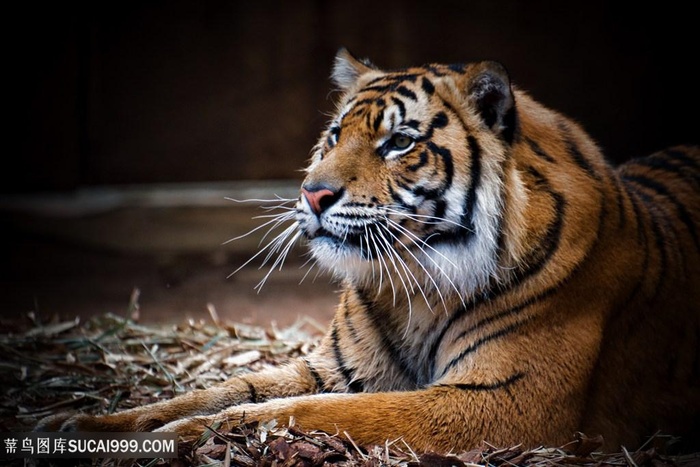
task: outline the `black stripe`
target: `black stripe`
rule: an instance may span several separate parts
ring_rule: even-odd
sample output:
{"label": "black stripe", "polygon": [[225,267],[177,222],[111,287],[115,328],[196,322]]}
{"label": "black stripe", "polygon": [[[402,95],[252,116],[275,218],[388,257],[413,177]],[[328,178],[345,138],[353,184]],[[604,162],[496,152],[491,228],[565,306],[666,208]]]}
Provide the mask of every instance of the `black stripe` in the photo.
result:
{"label": "black stripe", "polygon": [[346,363],[344,359],[340,345],[337,325],[334,323],[331,334],[332,346],[337,365],[337,369],[339,370],[346,381],[346,384],[350,392],[363,392],[363,386],[362,382],[354,379],[354,374],[350,368],[346,366]]}
{"label": "black stripe", "polygon": [[[631,161],[628,166],[634,167],[638,165],[670,173],[688,182],[696,188],[700,187],[700,171],[696,170],[695,167],[690,167],[691,164],[685,164],[680,160],[663,157],[665,154],[664,153],[657,155],[653,155],[649,157]],[[691,160],[689,162],[695,162]]]}
{"label": "black stripe", "polygon": [[412,92],[400,84],[403,82],[415,83],[417,78],[419,75],[415,73],[398,73],[391,75],[386,75],[376,78],[371,81],[363,88],[358,92],[362,93],[368,91],[374,91],[380,93],[397,91],[403,94],[400,90],[402,87],[412,94]]}
{"label": "black stripe", "polygon": [[[627,304],[633,303],[645,282],[648,275],[648,267],[650,258],[648,238],[642,220],[641,210],[637,200],[633,194],[629,192],[628,187],[622,183],[622,188],[625,192],[632,206],[632,213],[637,227],[637,241],[642,243],[642,249],[644,253],[643,261],[637,281],[631,291],[622,303]],[[613,313],[614,317],[620,316],[623,307],[618,307]]]}
{"label": "black stripe", "polygon": [[463,128],[466,133],[470,133],[469,128],[463,118],[463,117],[460,112],[459,112],[453,107],[451,103],[450,103],[444,99],[440,99],[443,106],[459,120]]}
{"label": "black stripe", "polygon": [[547,265],[558,249],[565,220],[565,212],[568,206],[563,196],[556,192],[549,192],[555,203],[555,218],[549,225],[543,239],[538,248],[535,249],[533,257],[526,259],[523,263],[528,265],[527,269],[518,270],[515,274],[516,278],[516,282],[522,282],[526,279],[540,272]]}
{"label": "black stripe", "polygon": [[437,158],[439,157],[442,161],[443,165],[444,179],[444,184],[440,189],[443,193],[449,189],[452,185],[454,174],[454,164],[451,151],[445,147],[439,146],[431,141],[427,145],[429,151]]}
{"label": "black stripe", "polygon": [[533,140],[529,138],[525,138],[527,143],[535,154],[542,159],[550,163],[557,162],[554,158],[546,152]]}
{"label": "black stripe", "polygon": [[511,106],[504,115],[502,119],[502,124],[504,128],[500,131],[503,139],[507,144],[512,145],[512,144],[516,137],[517,134],[518,138],[520,135],[517,115],[517,111],[515,106]]}
{"label": "black stripe", "polygon": [[403,72],[403,73],[392,75],[389,76],[389,79],[397,81],[407,81],[411,83],[415,83],[417,79],[420,74],[416,73],[411,73]]}
{"label": "black stripe", "polygon": [[416,207],[409,204],[402,199],[395,190],[392,185],[391,180],[387,180],[387,188],[389,192],[391,198],[394,203],[399,207],[408,210],[412,213],[416,213]]}
{"label": "black stripe", "polygon": [[418,381],[418,377],[415,368],[415,363],[406,353],[399,350],[400,344],[396,344],[390,337],[397,335],[386,318],[386,314],[381,311],[374,301],[370,299],[365,291],[356,290],[357,296],[361,300],[366,315],[370,320],[372,325],[376,330],[376,334],[380,341],[382,347],[388,355],[388,360],[397,366],[400,371],[410,381]]}
{"label": "black stripe", "polygon": [[369,81],[366,86],[372,86],[387,79],[387,77],[386,75],[382,75]]}
{"label": "black stripe", "polygon": [[447,75],[447,73],[443,70],[444,66],[443,68],[433,65],[427,65],[423,67],[423,68],[437,77],[442,77]]}
{"label": "black stripe", "polygon": [[406,121],[403,124],[417,131],[420,131],[420,121],[413,119]]}
{"label": "black stripe", "polygon": [[443,218],[445,214],[446,208],[446,202],[444,199],[440,199],[435,201],[435,204],[433,212],[433,217],[438,218]]}
{"label": "black stripe", "polygon": [[257,391],[256,390],[255,386],[250,382],[245,379],[241,378],[246,384],[248,388],[248,390],[250,394],[250,401],[253,403],[258,403]]}
{"label": "black stripe", "polygon": [[402,121],[405,119],[406,113],[406,109],[405,105],[403,101],[397,98],[392,96],[391,101],[398,107],[399,111],[399,115]]}
{"label": "black stripe", "polygon": [[533,301],[526,301],[515,307],[506,309],[500,312],[482,319],[478,321],[471,326],[460,333],[453,341],[458,341],[477,330],[503,318],[510,316],[516,316],[527,307],[545,298],[553,293],[556,289],[550,289],[546,293],[539,296]]}
{"label": "black stripe", "polygon": [[396,90],[399,94],[408,98],[414,101],[418,101],[417,95],[412,91],[404,86],[399,86]]}
{"label": "black stripe", "polygon": [[373,97],[371,98],[366,98],[358,100],[353,106],[353,110],[357,109],[359,107],[363,107],[374,104],[377,100],[377,99]]}
{"label": "black stripe", "polygon": [[649,157],[655,158],[656,157],[669,157],[682,163],[687,166],[691,166],[695,171],[700,171],[700,161],[699,161],[679,150],[671,149],[672,150],[667,150],[653,154]]}
{"label": "black stripe", "polygon": [[668,199],[671,204],[673,204],[678,213],[680,219],[686,227],[694,242],[697,250],[700,251],[700,242],[694,221],[685,206],[674,194],[669,191],[667,187],[658,181],[641,175],[632,175],[624,174],[624,179],[650,189],[663,196]]}
{"label": "black stripe", "polygon": [[611,180],[615,193],[617,203],[618,215],[618,228],[623,229],[626,224],[626,220],[624,202],[622,183],[620,179],[616,174],[611,174]]}
{"label": "black stripe", "polygon": [[345,326],[348,331],[351,338],[355,343],[359,343],[359,338],[356,330],[352,322],[349,311],[351,310],[347,302],[347,294],[343,294],[343,300],[341,304],[345,309],[344,318],[344,322]]}
{"label": "black stripe", "polygon": [[396,182],[400,188],[404,189],[404,190],[412,192],[415,194],[421,191],[421,187],[413,187],[413,189],[411,185],[415,182],[412,180],[408,179],[404,176],[400,176],[401,180],[397,180]]}
{"label": "black stripe", "polygon": [[339,123],[342,128],[346,119],[351,118],[358,117],[362,115],[367,109],[371,107],[371,106],[375,99],[364,99],[355,104],[348,112],[344,114]]}
{"label": "black stripe", "polygon": [[635,197],[633,193],[630,192],[630,187],[626,183],[622,183],[623,190],[625,191],[629,200],[632,205],[634,218],[637,226],[637,239],[644,242],[645,248],[648,255],[648,240],[644,226],[642,220],[642,215],[640,206],[638,201]]}
{"label": "black stripe", "polygon": [[434,129],[438,129],[446,127],[449,122],[449,120],[445,112],[438,112],[433,118],[430,125],[429,130],[430,132]]}
{"label": "black stripe", "polygon": [[[462,351],[447,364],[436,379],[438,380],[444,376],[453,368],[461,362],[465,358],[479,349],[483,345],[511,334],[518,330],[522,326],[529,322],[531,318],[526,318],[521,321],[513,323],[495,332],[481,338],[472,343],[472,344]],[[554,292],[550,288],[549,293]]]}
{"label": "black stripe", "polygon": [[466,71],[466,65],[464,64],[451,64],[447,66],[450,70],[459,74],[464,74]]}
{"label": "black stripe", "polygon": [[476,202],[476,191],[480,184],[481,178],[481,149],[474,137],[471,134],[467,139],[471,157],[470,176],[470,185],[465,197],[460,223],[466,229],[460,229],[460,233],[464,235],[471,235],[474,231],[474,209]]}
{"label": "black stripe", "polygon": [[325,388],[325,382],[322,378],[318,372],[308,360],[304,359],[304,361],[315,383],[317,392],[323,393],[327,392]]}
{"label": "black stripe", "polygon": [[659,276],[652,295],[652,300],[657,297],[667,269],[668,263],[668,253],[666,249],[666,243],[665,236],[659,225],[660,220],[654,204],[655,200],[649,195],[645,193],[637,187],[630,184],[628,186],[642,201],[648,215],[655,245],[660,257]]}
{"label": "black stripe", "polygon": [[415,172],[426,165],[427,163],[428,158],[428,154],[426,151],[422,151],[420,154],[418,162],[414,164],[410,165],[407,166],[406,169],[411,172]]}
{"label": "black stripe", "polygon": [[395,84],[402,81],[416,82],[417,77],[421,75],[417,73],[413,73],[406,71],[396,70],[390,74],[386,74],[379,77],[373,79],[367,83],[368,87],[374,85],[383,81],[389,82],[389,84]]}
{"label": "black stripe", "polygon": [[524,374],[520,373],[516,373],[505,380],[489,384],[479,383],[466,383],[444,384],[440,384],[439,387],[453,387],[461,390],[478,391],[491,391],[504,388],[513,384],[524,377]]}
{"label": "black stripe", "polygon": [[[418,142],[422,142],[431,140],[434,134],[434,130],[443,128],[447,126],[449,122],[449,119],[446,113],[441,111],[436,114],[432,119],[425,132],[425,133],[415,140]],[[411,121],[404,122],[404,125],[409,126],[419,131],[420,124],[413,120],[409,120]]]}
{"label": "black stripe", "polygon": [[378,130],[382,123],[384,118],[384,109],[382,108],[381,110],[380,108],[374,121],[373,126],[375,132],[378,131]]}
{"label": "black stripe", "polygon": [[425,92],[429,95],[430,95],[434,94],[435,90],[435,88],[431,81],[427,78],[423,77],[421,82],[421,86],[424,92]]}
{"label": "black stripe", "polygon": [[360,90],[363,94],[364,92],[373,91],[379,93],[384,93],[388,91],[394,91],[397,86],[397,82],[393,82],[388,84],[377,84],[365,87]]}
{"label": "black stripe", "polygon": [[602,181],[600,175],[596,173],[593,167],[580,150],[575,142],[570,130],[565,122],[561,122],[559,125],[560,132],[564,133],[564,142],[567,152],[578,166],[584,170],[588,175],[598,181]]}

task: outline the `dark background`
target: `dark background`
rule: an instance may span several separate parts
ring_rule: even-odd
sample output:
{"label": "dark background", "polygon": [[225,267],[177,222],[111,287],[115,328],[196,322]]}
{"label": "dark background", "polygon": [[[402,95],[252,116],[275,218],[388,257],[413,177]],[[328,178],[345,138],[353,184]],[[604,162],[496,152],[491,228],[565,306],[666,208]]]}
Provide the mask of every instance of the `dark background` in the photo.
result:
{"label": "dark background", "polygon": [[461,62],[485,58],[502,61],[515,81],[542,102],[582,122],[613,162],[645,154],[671,144],[697,142],[697,15],[691,12],[691,3],[649,2],[624,9],[613,2],[471,1],[272,1],[109,1],[24,3],[5,11],[3,70],[11,85],[6,85],[6,136],[0,193],[58,190],[106,184],[296,178],[331,108],[328,77],[333,57],[340,45],[389,69],[428,62]]}
{"label": "dark background", "polygon": [[[260,213],[222,202],[224,196],[271,197],[270,180],[286,183],[288,198],[297,196],[301,169],[333,106],[329,72],[336,51],[341,45],[387,69],[425,63],[494,59],[506,64],[514,82],[545,104],[580,121],[614,163],[679,143],[698,143],[697,16],[691,2],[636,2],[631,9],[600,1],[429,1],[367,0],[127,1],[98,0],[91,2],[28,2],[3,4],[2,55],[4,130],[0,176],[0,258],[0,328],[32,311],[35,316],[88,317],[105,312],[125,313],[134,289],[140,290],[141,320],[176,321],[186,317],[208,317],[208,307],[217,309],[221,319],[290,322],[300,315],[312,315],[323,323],[334,313],[334,287],[325,280],[299,282],[305,271],[291,264],[273,275],[259,296],[252,288],[265,273],[256,264],[227,279],[257,249],[255,236],[221,246],[223,242],[252,228],[250,216]],[[234,184],[211,193],[212,182]],[[240,194],[242,181],[257,189]]]}

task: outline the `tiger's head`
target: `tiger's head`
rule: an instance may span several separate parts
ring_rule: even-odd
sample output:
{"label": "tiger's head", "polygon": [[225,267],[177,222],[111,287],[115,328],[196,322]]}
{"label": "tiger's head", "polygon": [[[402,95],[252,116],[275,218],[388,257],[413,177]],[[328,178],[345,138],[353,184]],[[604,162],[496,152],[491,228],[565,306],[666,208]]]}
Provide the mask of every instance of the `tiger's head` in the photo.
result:
{"label": "tiger's head", "polygon": [[343,49],[336,56],[332,79],[342,92],[336,113],[314,148],[297,205],[296,219],[316,261],[339,276],[354,283],[375,283],[381,280],[423,290],[431,285],[443,290],[453,289],[459,294],[475,292],[497,276],[503,231],[504,173],[508,150],[517,129],[514,97],[505,68],[496,62],[482,62],[464,65],[433,65],[384,72],[368,62],[359,60]]}

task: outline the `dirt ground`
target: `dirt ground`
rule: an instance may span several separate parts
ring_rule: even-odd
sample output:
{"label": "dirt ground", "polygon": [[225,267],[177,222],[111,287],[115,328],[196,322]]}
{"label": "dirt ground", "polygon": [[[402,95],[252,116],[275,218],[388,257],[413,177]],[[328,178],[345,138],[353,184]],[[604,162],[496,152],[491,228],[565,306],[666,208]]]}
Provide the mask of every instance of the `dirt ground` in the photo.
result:
{"label": "dirt ground", "polygon": [[212,308],[221,319],[266,326],[273,322],[286,327],[302,316],[312,317],[325,327],[333,314],[337,300],[337,285],[315,269],[301,282],[308,269],[302,266],[306,260],[303,249],[294,249],[281,271],[274,271],[259,294],[254,288],[267,272],[267,268],[259,270],[260,261],[255,261],[232,277],[227,277],[255,253],[262,231],[244,239],[224,244],[226,240],[246,232],[263,221],[250,219],[260,212],[258,208],[230,204],[220,206],[130,206],[84,214],[56,215],[56,208],[50,214],[14,209],[0,210],[0,224],[4,238],[0,251],[3,257],[0,287],[0,316],[5,330],[25,320],[29,311],[45,321],[57,315],[62,319],[84,318],[108,312],[126,316],[134,289],[138,289],[139,321],[145,323],[177,323],[187,319],[211,319]]}

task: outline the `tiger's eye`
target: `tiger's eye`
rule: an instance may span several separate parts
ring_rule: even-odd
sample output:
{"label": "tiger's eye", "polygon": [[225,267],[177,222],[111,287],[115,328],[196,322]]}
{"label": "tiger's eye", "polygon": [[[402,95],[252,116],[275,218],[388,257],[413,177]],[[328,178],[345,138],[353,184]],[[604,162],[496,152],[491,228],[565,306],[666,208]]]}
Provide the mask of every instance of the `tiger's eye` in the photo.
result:
{"label": "tiger's eye", "polygon": [[407,136],[401,134],[397,134],[393,136],[391,141],[393,146],[398,149],[405,149],[409,147],[413,142],[411,138]]}

